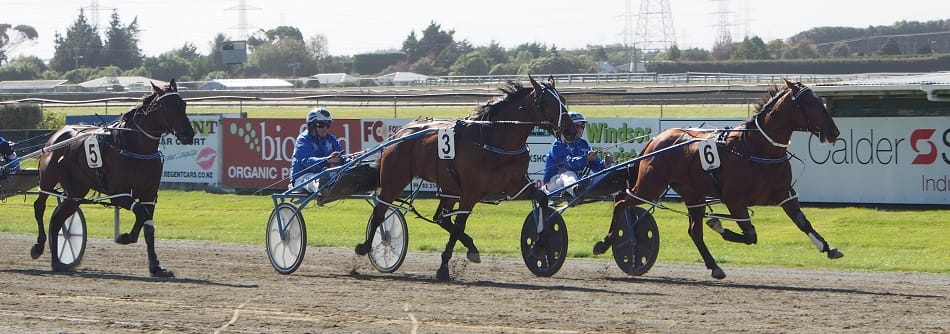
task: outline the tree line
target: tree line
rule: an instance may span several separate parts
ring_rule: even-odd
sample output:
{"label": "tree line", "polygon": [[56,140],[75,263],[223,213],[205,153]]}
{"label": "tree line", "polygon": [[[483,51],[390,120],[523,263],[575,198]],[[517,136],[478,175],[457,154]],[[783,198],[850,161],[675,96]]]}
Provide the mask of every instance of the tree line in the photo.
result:
{"label": "tree line", "polygon": [[[787,40],[777,39],[767,42],[756,36],[717,44],[710,50],[695,48],[681,50],[675,45],[666,50],[641,50],[622,45],[591,45],[584,49],[565,50],[539,43],[524,43],[508,50],[495,41],[483,46],[476,46],[465,40],[456,40],[454,30],[444,28],[433,20],[421,33],[410,31],[399,50],[387,50],[351,56],[332,56],[327,51],[327,37],[319,34],[307,37],[295,26],[280,26],[267,30],[261,29],[247,39],[249,54],[246,64],[225,64],[222,60],[222,47],[229,39],[223,34],[217,34],[209,44],[209,51],[203,53],[191,42],[156,56],[144,56],[138,45],[139,24],[137,18],[124,25],[118,13],[114,9],[108,27],[101,32],[89,23],[82,9],[77,18],[64,34],[56,33],[54,57],[47,63],[34,56],[21,56],[8,60],[5,54],[25,42],[39,38],[34,28],[27,25],[0,24],[0,80],[66,79],[76,83],[104,76],[144,76],[164,79],[177,78],[181,81],[196,81],[229,78],[305,77],[320,73],[348,73],[362,77],[402,71],[438,76],[453,75],[521,75],[531,73],[599,73],[603,64],[621,65],[635,61],[647,62],[647,71],[670,67],[669,63],[679,64],[678,68],[723,68],[723,64],[756,61],[794,60],[806,63],[810,60],[851,59],[867,64],[888,64],[866,60],[893,57],[906,57],[944,53],[950,49],[950,21],[898,22],[894,25],[864,28],[820,27],[797,34]],[[815,66],[816,70],[829,70],[833,66]],[[754,69],[762,66],[745,66]]]}

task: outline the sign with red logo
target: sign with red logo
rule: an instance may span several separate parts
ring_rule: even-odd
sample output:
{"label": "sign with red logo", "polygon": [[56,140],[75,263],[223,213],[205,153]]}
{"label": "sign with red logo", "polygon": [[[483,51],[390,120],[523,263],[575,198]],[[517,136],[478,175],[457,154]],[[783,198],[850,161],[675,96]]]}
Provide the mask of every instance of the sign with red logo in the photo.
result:
{"label": "sign with red logo", "polygon": [[221,149],[220,134],[221,115],[189,115],[189,119],[195,132],[194,141],[189,145],[182,144],[172,135],[166,135],[161,140],[161,150],[164,155],[164,162],[162,178],[162,182],[175,182],[216,184],[220,182],[220,153]]}
{"label": "sign with red logo", "polygon": [[[243,119],[223,119],[222,137],[223,157],[221,183],[227,187],[286,189],[288,185],[294,149],[298,135],[306,130],[305,119],[295,119],[243,118]],[[360,121],[353,119],[334,119],[330,131],[338,140],[347,153],[357,152],[361,149],[360,136]]]}

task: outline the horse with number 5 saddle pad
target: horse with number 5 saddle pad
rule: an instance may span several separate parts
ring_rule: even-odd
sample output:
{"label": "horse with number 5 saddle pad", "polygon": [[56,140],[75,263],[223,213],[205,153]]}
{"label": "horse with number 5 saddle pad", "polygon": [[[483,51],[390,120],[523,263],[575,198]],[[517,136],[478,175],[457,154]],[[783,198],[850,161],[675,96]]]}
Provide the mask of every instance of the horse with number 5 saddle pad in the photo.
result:
{"label": "horse with number 5 saddle pad", "polygon": [[[55,231],[61,231],[67,219],[73,216],[83,203],[106,203],[100,201],[109,200],[111,205],[131,210],[136,216],[131,232],[117,236],[116,242],[122,244],[137,243],[140,232],[144,229],[150,275],[158,277],[172,277],[175,273],[161,267],[154,248],[154,223],[153,218],[163,166],[163,157],[159,149],[161,137],[170,132],[183,144],[192,144],[195,133],[186,114],[186,103],[179,94],[174,78],[168,85],[160,88],[152,83],[153,93],[143,100],[142,105],[124,114],[122,118],[108,127],[67,126],[52,134],[39,158],[39,196],[34,202],[35,217],[38,228],[37,243],[31,248],[31,256],[35,259],[42,255],[47,238],[43,221],[47,198],[52,195],[62,200],[53,212],[49,222],[50,233],[54,235],[49,241],[52,269],[56,271],[71,271],[79,264],[82,255],[71,255],[69,264],[61,261],[62,252],[72,244],[69,238],[56,237]],[[92,201],[85,198],[92,191],[106,195]]]}

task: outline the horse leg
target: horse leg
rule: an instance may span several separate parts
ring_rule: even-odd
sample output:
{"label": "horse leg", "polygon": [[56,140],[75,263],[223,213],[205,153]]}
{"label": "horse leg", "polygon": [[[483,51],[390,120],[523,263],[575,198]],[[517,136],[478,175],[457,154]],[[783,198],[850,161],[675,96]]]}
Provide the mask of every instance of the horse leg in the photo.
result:
{"label": "horse leg", "polygon": [[700,254],[707,268],[711,270],[711,277],[718,279],[722,279],[726,277],[725,273],[717,264],[715,260],[709,251],[703,239],[703,225],[702,220],[705,214],[705,209],[702,207],[689,206],[688,210],[689,214],[689,224],[688,233],[693,242]]}
{"label": "horse leg", "polygon": [[389,205],[383,203],[391,203],[396,199],[398,195],[409,181],[410,180],[405,180],[405,184],[399,181],[398,187],[395,186],[383,189],[383,192],[377,195],[376,201],[371,218],[369,227],[364,242],[360,243],[355,246],[355,253],[360,256],[368,254],[371,250],[374,237],[378,228],[383,221],[389,209]]}
{"label": "horse leg", "polygon": [[139,203],[134,202],[130,194],[129,196],[124,196],[116,197],[111,200],[112,204],[118,207],[132,211],[136,215],[136,220],[129,233],[124,233],[117,236],[115,242],[124,245],[135,243],[137,243],[144,221],[139,218],[140,215],[145,215],[149,216],[151,215],[147,212],[140,213],[136,211],[146,210],[146,207],[139,207]]}
{"label": "horse leg", "polygon": [[43,218],[44,218],[46,206],[46,201],[49,195],[41,192],[38,196],[33,205],[34,207],[34,216],[38,230],[36,243],[31,248],[30,254],[32,259],[36,259],[43,254],[47,238],[45,231],[44,222]]}
{"label": "horse leg", "polygon": [[74,214],[77,210],[79,206],[79,201],[75,199],[67,199],[57,206],[52,215],[49,226],[52,237],[48,238],[49,247],[51,251],[51,262],[52,270],[57,272],[70,271],[73,267],[68,267],[60,261],[58,250],[58,237],[56,236],[63,226],[66,219]]}
{"label": "horse leg", "polygon": [[456,218],[456,223],[453,223],[452,218],[453,214],[459,216],[469,214],[466,212],[452,212],[458,200],[450,197],[443,197],[440,201],[433,219],[434,222],[452,235],[468,249],[467,254],[467,259],[473,263],[481,263],[480,255],[477,248],[474,243],[473,239],[468,234],[464,232],[464,225],[465,219],[460,220],[463,225],[460,229],[458,223],[460,218]]}
{"label": "horse leg", "polygon": [[724,217],[736,221],[742,232],[741,234],[722,227],[721,221],[717,218],[710,219],[706,223],[709,227],[721,235],[724,240],[732,242],[748,244],[757,244],[757,234],[748,214],[747,207],[743,206],[731,206],[726,203],[731,215]]}
{"label": "horse leg", "polygon": [[174,272],[160,266],[160,262],[155,251],[155,240],[154,235],[155,231],[153,217],[155,205],[154,202],[134,202],[131,197],[119,197],[113,200],[113,204],[131,210],[135,215],[135,222],[130,232],[122,234],[117,238],[116,243],[123,244],[127,244],[136,243],[140,234],[144,229],[144,234],[149,265],[149,272],[152,277],[175,277]]}
{"label": "horse leg", "polygon": [[802,212],[797,198],[791,198],[781,205],[785,212],[792,220],[800,230],[806,234],[817,248],[819,252],[827,253],[827,257],[831,259],[843,258],[844,254],[836,248],[830,246],[819,233],[815,231],[811,224]]}
{"label": "horse leg", "polygon": [[[466,222],[475,203],[470,200],[464,200],[460,202],[459,212],[455,220],[454,228],[450,232],[449,239],[441,256],[441,264],[437,271],[437,280],[446,281],[450,279],[448,265],[448,263],[452,256],[456,242],[460,240],[460,236],[465,236],[472,243],[467,255],[470,261],[477,263],[481,261],[477,250],[474,246],[473,240],[465,233]],[[478,262],[471,259],[474,257]]]}
{"label": "horse leg", "polygon": [[[597,241],[593,247],[592,251],[593,255],[600,255],[605,253],[611,246],[614,240],[613,232],[615,229],[615,225],[618,220],[616,219],[611,219],[608,229],[603,241]],[[626,195],[622,192],[614,196],[614,200],[615,204],[613,217],[622,217],[623,214],[627,205],[637,205],[633,203],[628,203],[628,200],[625,200]]]}

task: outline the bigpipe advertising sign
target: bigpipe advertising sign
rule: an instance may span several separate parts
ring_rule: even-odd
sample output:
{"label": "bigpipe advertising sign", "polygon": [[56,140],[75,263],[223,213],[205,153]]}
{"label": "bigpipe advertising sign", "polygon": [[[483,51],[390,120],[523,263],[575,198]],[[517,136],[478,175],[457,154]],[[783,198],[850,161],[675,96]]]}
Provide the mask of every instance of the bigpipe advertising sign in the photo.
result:
{"label": "bigpipe advertising sign", "polygon": [[[306,130],[305,119],[243,118],[241,119],[224,119],[221,131],[222,135],[223,163],[221,170],[221,182],[224,186],[240,188],[287,188],[291,171],[291,162],[297,136]],[[330,130],[338,139],[348,153],[359,151],[362,147],[357,140],[360,136],[360,121],[353,119],[334,119]]]}

